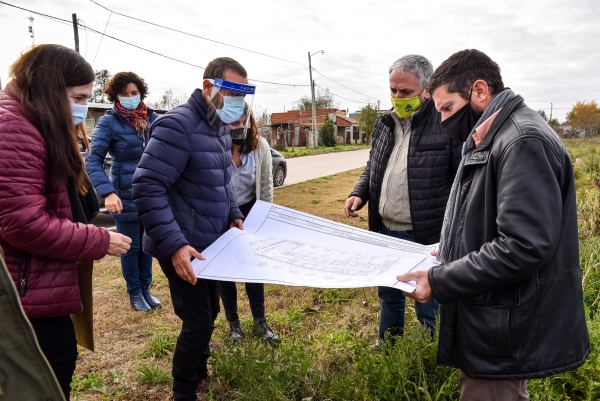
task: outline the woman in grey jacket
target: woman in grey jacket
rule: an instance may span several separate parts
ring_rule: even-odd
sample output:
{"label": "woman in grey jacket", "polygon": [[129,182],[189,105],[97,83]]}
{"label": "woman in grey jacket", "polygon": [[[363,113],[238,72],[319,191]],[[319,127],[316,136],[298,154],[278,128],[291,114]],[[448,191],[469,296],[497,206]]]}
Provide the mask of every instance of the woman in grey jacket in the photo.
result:
{"label": "woman in grey jacket", "polygon": [[[250,123],[245,139],[232,139],[231,188],[242,214],[246,217],[257,199],[268,202],[273,202],[272,160],[269,144],[259,133],[255,118],[250,114]],[[264,284],[260,283],[245,283],[245,288],[247,293],[254,322],[254,334],[272,344],[276,344],[280,342],[279,336],[271,330],[265,319]],[[233,344],[244,337],[239,320],[237,304],[237,290],[235,282],[227,282],[221,281],[219,285],[220,295],[224,306],[226,317],[230,326],[230,334],[229,339]],[[245,115],[237,122],[229,125],[230,130],[243,129],[246,117]]]}

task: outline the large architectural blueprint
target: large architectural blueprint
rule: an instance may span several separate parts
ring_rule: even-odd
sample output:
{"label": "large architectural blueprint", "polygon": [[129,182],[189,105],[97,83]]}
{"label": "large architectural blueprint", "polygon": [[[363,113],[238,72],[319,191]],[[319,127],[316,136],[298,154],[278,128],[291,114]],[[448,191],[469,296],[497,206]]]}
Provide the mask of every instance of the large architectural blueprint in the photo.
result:
{"label": "large architectural blueprint", "polygon": [[202,253],[206,260],[194,260],[192,264],[197,277],[216,280],[243,282],[257,282],[328,288],[345,288],[375,286],[387,286],[409,291],[414,290],[414,284],[396,281],[396,276],[413,270],[428,269],[436,264],[435,258],[430,255],[435,246],[426,246],[398,239],[335,222],[258,200],[244,223],[244,230],[230,229]]}

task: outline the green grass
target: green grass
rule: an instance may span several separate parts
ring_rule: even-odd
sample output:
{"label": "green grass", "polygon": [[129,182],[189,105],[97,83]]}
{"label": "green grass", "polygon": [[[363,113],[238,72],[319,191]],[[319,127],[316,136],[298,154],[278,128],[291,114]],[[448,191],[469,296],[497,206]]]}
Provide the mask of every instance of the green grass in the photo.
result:
{"label": "green grass", "polygon": [[358,145],[337,145],[334,147],[329,147],[321,146],[315,149],[304,147],[297,147],[293,148],[289,145],[287,149],[283,149],[277,148],[277,149],[284,157],[289,158],[305,156],[327,153],[336,152],[342,152],[351,150],[364,149],[370,148],[370,145],[362,144]]}
{"label": "green grass", "polygon": [[145,352],[142,356],[145,357],[158,358],[163,356],[172,355],[176,344],[176,337],[173,333],[155,332],[152,337],[149,350]]}
{"label": "green grass", "polygon": [[171,373],[167,371],[154,364],[144,364],[137,369],[137,373],[136,380],[143,383],[147,383],[155,385],[162,385],[167,384],[172,382],[172,378]]}
{"label": "green grass", "polygon": [[86,377],[77,378],[79,377],[73,377],[71,384],[72,391],[76,395],[82,393],[87,393],[91,390],[92,392],[105,393],[107,392],[107,386],[103,383],[104,379],[103,375],[99,374],[92,370]]}

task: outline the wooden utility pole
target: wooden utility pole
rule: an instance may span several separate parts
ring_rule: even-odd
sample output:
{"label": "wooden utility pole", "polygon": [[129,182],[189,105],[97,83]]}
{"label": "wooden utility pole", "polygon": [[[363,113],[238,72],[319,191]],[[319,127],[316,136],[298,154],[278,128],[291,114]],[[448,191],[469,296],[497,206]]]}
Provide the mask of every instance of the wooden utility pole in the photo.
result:
{"label": "wooden utility pole", "polygon": [[72,16],[72,20],[74,33],[75,49],[79,54],[79,42],[78,25],[76,13],[73,13]]}
{"label": "wooden utility pole", "polygon": [[314,140],[313,147],[315,148],[319,145],[317,145],[316,122],[316,112],[315,97],[314,82],[312,76],[311,55],[309,51],[308,53],[309,67],[309,72],[311,88],[312,106],[312,119],[311,117],[313,136]]}

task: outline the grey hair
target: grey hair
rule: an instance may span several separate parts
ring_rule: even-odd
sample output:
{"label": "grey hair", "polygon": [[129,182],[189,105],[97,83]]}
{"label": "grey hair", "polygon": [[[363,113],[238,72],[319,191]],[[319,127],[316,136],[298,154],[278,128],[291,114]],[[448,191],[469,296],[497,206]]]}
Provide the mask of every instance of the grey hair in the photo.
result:
{"label": "grey hair", "polygon": [[406,71],[415,73],[419,80],[421,88],[425,88],[429,81],[433,73],[433,67],[430,61],[426,58],[420,55],[414,55],[406,55],[396,60],[391,66],[389,70],[390,75],[393,71],[404,72]]}

